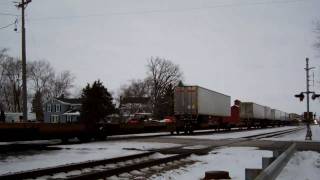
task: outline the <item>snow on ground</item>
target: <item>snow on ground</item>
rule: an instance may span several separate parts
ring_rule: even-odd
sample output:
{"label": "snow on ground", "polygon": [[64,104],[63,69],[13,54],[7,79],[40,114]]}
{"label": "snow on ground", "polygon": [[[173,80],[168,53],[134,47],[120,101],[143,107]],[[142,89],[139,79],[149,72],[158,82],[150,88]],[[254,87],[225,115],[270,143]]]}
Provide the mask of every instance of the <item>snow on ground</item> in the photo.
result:
{"label": "snow on ground", "polygon": [[[305,141],[306,131],[308,130],[304,129],[303,130],[290,134],[289,134],[275,138],[265,138],[266,140],[283,141]],[[320,127],[317,125],[313,125],[315,126],[311,126],[312,132],[312,141],[319,141],[320,143]]]}
{"label": "snow on ground", "polygon": [[197,161],[195,164],[185,167],[169,171],[159,175],[154,175],[149,179],[160,180],[165,180],[169,179],[173,180],[177,179],[178,180],[182,179],[185,180],[196,180],[204,177],[206,171],[212,171],[216,170],[229,171],[230,177],[234,180],[245,180],[245,168],[262,168],[262,157],[272,157],[273,154],[272,151],[260,150],[254,147],[224,147],[226,148],[217,149],[204,156],[200,156],[192,155],[190,159]]}
{"label": "snow on ground", "polygon": [[296,152],[287,165],[282,171],[280,175],[278,176],[277,180],[319,180],[320,168],[320,153],[311,151],[303,151],[301,152]]}
{"label": "snow on ground", "polygon": [[163,143],[149,143],[132,142],[96,142],[83,144],[65,145],[52,146],[62,148],[61,150],[43,151],[35,151],[13,156],[0,157],[0,174],[5,174],[5,173],[22,171],[55,166],[60,165],[82,162],[92,160],[97,160],[117,157],[135,154],[140,153],[144,150],[159,148],[168,148],[170,147],[181,146],[177,144]]}
{"label": "snow on ground", "polygon": [[297,127],[295,126],[290,126],[286,127],[272,128],[265,129],[261,129],[246,131],[237,132],[221,133],[214,133],[210,135],[205,135],[187,136],[171,136],[169,137],[176,138],[183,138],[202,139],[215,139],[213,140],[225,139],[240,138],[253,135],[257,135],[263,133],[274,132],[282,130],[293,129]]}

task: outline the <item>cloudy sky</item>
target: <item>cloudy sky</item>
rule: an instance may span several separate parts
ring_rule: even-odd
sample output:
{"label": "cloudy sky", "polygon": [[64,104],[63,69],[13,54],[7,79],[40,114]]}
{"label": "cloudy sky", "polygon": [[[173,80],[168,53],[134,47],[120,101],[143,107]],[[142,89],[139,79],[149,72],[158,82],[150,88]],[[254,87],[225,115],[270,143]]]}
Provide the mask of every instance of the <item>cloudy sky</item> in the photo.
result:
{"label": "cloudy sky", "polygon": [[[69,70],[76,76],[76,85],[80,88],[89,82],[99,79],[111,90],[116,92],[122,84],[128,83],[130,79],[144,78],[146,74],[146,64],[148,59],[153,56],[163,57],[179,64],[184,74],[185,84],[199,85],[226,94],[243,101],[251,101],[289,112],[302,113],[305,109],[305,104],[298,101],[293,95],[305,89],[305,58],[309,57],[313,66],[318,68],[314,71],[317,81],[320,81],[320,49],[318,53],[312,46],[316,39],[314,22],[320,19],[320,0],[89,0],[33,0],[27,9],[27,54],[28,60],[47,59],[58,71]],[[0,48],[10,48],[9,55],[20,56],[20,39],[21,33],[15,33],[11,27],[0,30]],[[13,6],[12,0],[0,0],[0,27],[4,26],[13,22],[15,18],[2,13],[19,14],[18,10]],[[312,109],[320,114],[320,100],[312,103]],[[315,88],[320,94],[320,84],[316,81]]]}

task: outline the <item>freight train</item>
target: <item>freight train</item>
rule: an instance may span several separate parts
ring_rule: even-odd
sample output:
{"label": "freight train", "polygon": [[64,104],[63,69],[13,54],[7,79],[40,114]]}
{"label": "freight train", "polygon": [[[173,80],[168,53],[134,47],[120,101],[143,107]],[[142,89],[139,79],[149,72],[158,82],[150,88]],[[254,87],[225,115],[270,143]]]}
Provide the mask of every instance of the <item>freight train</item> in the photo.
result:
{"label": "freight train", "polygon": [[259,127],[276,126],[286,125],[291,123],[288,113],[276,109],[272,109],[268,106],[264,106],[251,102],[241,102],[236,99],[234,105],[230,107],[230,102],[231,100],[230,96],[217,92],[198,86],[183,86],[181,87],[176,87],[174,93],[174,112],[177,119],[176,130],[178,134],[182,131],[188,134],[192,134],[194,129],[206,129],[210,128],[219,129],[230,129],[234,127],[247,128]]}
{"label": "freight train", "polygon": [[59,139],[66,141],[71,138],[77,138],[81,141],[85,142],[93,139],[102,140],[111,135],[139,133],[167,131],[173,134],[175,130],[177,133],[184,132],[187,134],[192,134],[194,130],[203,129],[230,129],[234,127],[247,128],[286,125],[292,122],[287,113],[251,102],[241,102],[237,99],[232,107],[231,104],[231,97],[227,95],[198,86],[181,86],[174,89],[174,113],[171,117],[172,120],[164,123],[159,123],[152,121],[142,121],[142,123],[102,123],[94,124],[72,123],[37,123],[33,122],[25,123],[0,123],[0,141],[34,140],[41,139]]}

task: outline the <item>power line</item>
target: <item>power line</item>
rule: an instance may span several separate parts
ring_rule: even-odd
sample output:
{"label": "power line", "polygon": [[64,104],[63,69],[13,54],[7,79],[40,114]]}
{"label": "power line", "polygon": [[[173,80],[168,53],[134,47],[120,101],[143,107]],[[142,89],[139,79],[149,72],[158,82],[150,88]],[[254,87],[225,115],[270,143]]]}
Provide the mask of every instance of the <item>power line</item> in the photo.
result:
{"label": "power line", "polygon": [[16,21],[12,23],[2,27],[0,27],[0,30],[3,29],[7,28],[13,25],[16,25],[17,23],[17,21]]}
{"label": "power line", "polygon": [[20,16],[20,15],[9,13],[1,13],[0,11],[0,15],[5,16]]}
{"label": "power line", "polygon": [[139,11],[125,12],[113,12],[102,14],[81,15],[61,16],[44,17],[34,18],[29,18],[28,20],[32,21],[51,20],[75,19],[87,18],[96,17],[108,16],[121,15],[142,14],[164,13],[176,12],[195,11],[206,9],[225,8],[230,7],[251,6],[267,5],[272,4],[284,4],[297,3],[309,1],[315,1],[313,0],[289,0],[281,1],[274,0],[270,1],[266,1],[254,2],[242,3],[224,4],[220,4],[212,6],[202,7],[186,8],[176,9],[172,9],[152,10]]}

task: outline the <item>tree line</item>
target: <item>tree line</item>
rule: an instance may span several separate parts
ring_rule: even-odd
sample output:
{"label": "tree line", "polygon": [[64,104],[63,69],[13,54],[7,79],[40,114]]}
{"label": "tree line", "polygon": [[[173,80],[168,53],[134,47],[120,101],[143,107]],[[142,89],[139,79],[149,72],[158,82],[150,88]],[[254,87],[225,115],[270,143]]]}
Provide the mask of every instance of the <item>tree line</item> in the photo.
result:
{"label": "tree line", "polygon": [[[166,59],[157,57],[148,59],[146,77],[143,79],[132,79],[129,84],[122,85],[120,89],[118,100],[121,108],[121,99],[130,97],[145,98],[150,98],[149,109],[155,118],[162,118],[173,114],[173,102],[174,88],[178,85],[182,85],[182,73],[179,66]],[[95,122],[103,121],[106,116],[116,112],[117,110],[113,102],[113,97],[99,80],[90,85],[89,83],[82,91],[81,100],[82,100],[81,119],[83,122],[89,124]],[[130,106],[131,111],[130,114],[132,114],[138,110],[138,107]]]}
{"label": "tree line", "polygon": [[[155,118],[162,118],[173,114],[173,103],[174,89],[177,85],[182,84],[183,74],[179,66],[171,61],[164,58],[156,57],[152,57],[147,61],[146,77],[143,79],[135,79],[131,80],[129,84],[122,85],[120,89],[120,93],[119,101],[121,101],[121,98],[128,97],[150,97],[150,109],[153,114]],[[140,107],[131,107],[132,113]]]}
{"label": "tree line", "polygon": [[[27,75],[28,97],[28,102],[32,102],[33,112],[42,111],[42,107],[43,103],[53,97],[58,97],[62,95],[66,96],[70,95],[70,90],[73,86],[75,78],[70,71],[57,72],[48,61],[42,60],[37,60],[35,61],[29,61],[27,64]],[[7,49],[0,49],[0,54],[0,109],[4,109],[9,112],[22,112],[22,67],[22,62],[19,58],[10,56]],[[37,119],[43,119],[43,117],[37,117]]]}
{"label": "tree line", "polygon": [[[142,79],[132,79],[129,84],[122,85],[117,99],[120,103],[122,97],[144,97],[150,99],[150,110],[156,118],[160,118],[173,114],[173,95],[174,87],[181,83],[183,75],[178,65],[167,59],[158,57],[152,57],[147,61],[146,70],[146,77]],[[32,103],[32,112],[36,112],[37,120],[43,120],[43,107],[45,102],[50,99],[63,96],[67,97],[71,95],[70,90],[73,86],[75,77],[68,71],[57,72],[48,61],[42,60],[29,61],[27,65],[28,101]],[[22,71],[21,73],[22,64],[20,59],[9,55],[7,49],[0,49],[0,108],[8,112],[22,112]],[[83,101],[82,116],[86,119],[90,116],[99,119],[103,118],[107,115],[117,112],[114,101],[112,96],[99,80],[90,85],[89,83],[83,90],[80,97]],[[100,104],[100,107],[95,106]],[[133,111],[134,114],[134,106]]]}

